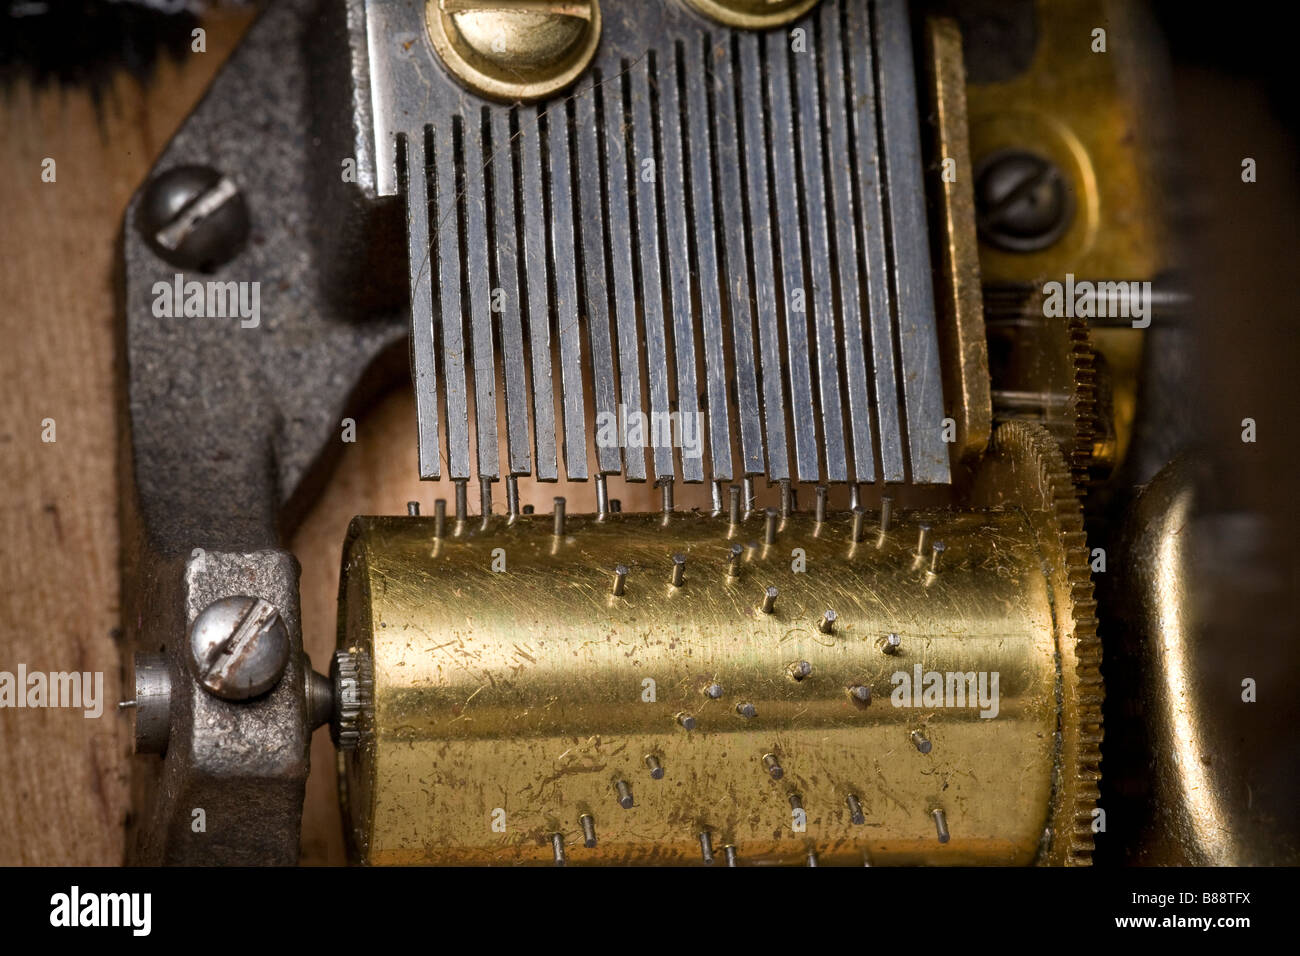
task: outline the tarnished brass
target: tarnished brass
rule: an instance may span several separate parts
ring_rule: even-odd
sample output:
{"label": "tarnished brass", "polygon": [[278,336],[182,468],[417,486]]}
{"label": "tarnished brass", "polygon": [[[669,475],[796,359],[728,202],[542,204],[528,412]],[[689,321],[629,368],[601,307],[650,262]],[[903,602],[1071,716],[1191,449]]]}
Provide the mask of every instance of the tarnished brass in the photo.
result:
{"label": "tarnished brass", "polygon": [[960,30],[955,22],[947,19],[929,19],[926,25],[926,60],[931,85],[933,146],[937,160],[931,178],[939,209],[939,228],[934,232],[937,255],[936,282],[936,304],[939,308],[941,345],[944,350],[944,390],[947,413],[957,423],[955,451],[958,458],[974,459],[987,447],[992,427],[988,348],[984,322],[972,172],[967,129],[966,82]]}
{"label": "tarnished brass", "polygon": [[[1194,457],[1186,456],[1167,464],[1143,490],[1127,520],[1118,556],[1127,572],[1119,587],[1124,601],[1117,649],[1129,663],[1125,697],[1140,703],[1125,719],[1126,741],[1141,758],[1130,819],[1124,825],[1126,861],[1140,865],[1237,866],[1294,864],[1300,849],[1284,817],[1295,810],[1296,751],[1287,730],[1296,705],[1284,703],[1279,714],[1253,704],[1256,687],[1283,687],[1281,676],[1295,671],[1294,643],[1269,639],[1293,631],[1293,625],[1265,620],[1272,612],[1287,617],[1286,599],[1269,598],[1270,585],[1260,583],[1283,567],[1291,543],[1263,518],[1238,509],[1219,511],[1213,473]],[[1251,609],[1261,616],[1251,624]]]}
{"label": "tarnished brass", "polygon": [[748,29],[768,29],[794,21],[816,6],[819,0],[684,0],[689,6],[727,26]]}
{"label": "tarnished brass", "polygon": [[1099,794],[1104,686],[1101,673],[1101,651],[1082,510],[1065,460],[1053,436],[1041,425],[1012,420],[996,428],[989,452],[976,473],[973,496],[976,503],[1017,509],[1027,517],[1037,540],[1054,610],[1053,626],[1059,679],[1058,776],[1053,794],[1052,824],[1047,833],[1049,860],[1063,865],[1086,865],[1092,861],[1094,813]]}
{"label": "tarnished brass", "polygon": [[[981,259],[985,281],[1039,281],[1072,272],[1081,278],[1150,279],[1165,265],[1158,207],[1160,191],[1139,98],[1141,65],[1128,38],[1142,33],[1133,8],[1100,0],[1039,0],[1036,5],[1037,49],[1029,70],[1004,82],[970,85],[967,91],[972,156],[975,162],[1002,149],[1028,149],[1052,160],[1066,173],[1075,195],[1076,218],[1060,241],[1044,250],[1026,254],[983,247]],[[1108,33],[1108,53],[1090,52],[1092,30],[1104,27]]]}
{"label": "tarnished brass", "polygon": [[599,41],[601,26],[599,0],[426,0],[427,28],[435,50],[450,72],[473,91],[496,99],[530,101],[548,97],[572,83],[592,60]]}
{"label": "tarnished brass", "polygon": [[[1068,563],[1034,527],[1034,510],[896,512],[889,532],[854,542],[849,514],[783,518],[776,545],[762,545],[762,516],[738,524],[697,514],[569,516],[565,536],[556,538],[546,515],[474,523],[439,541],[428,517],[355,518],[345,550],[339,645],[367,658],[373,666],[373,704],[361,715],[361,745],[341,758],[341,790],[354,854],[368,864],[554,862],[556,833],[568,864],[701,862],[701,846],[734,846],[740,863],[803,863],[813,851],[821,863],[997,863],[1066,862],[1075,813],[1071,737],[1057,694],[1075,706],[1074,674],[1059,671],[1058,639],[1073,632],[1070,602],[1044,568]],[[998,675],[997,715],[920,698],[914,708],[895,706],[896,675],[918,672]],[[921,522],[945,549],[940,573],[914,551]],[[675,553],[688,558],[682,587],[665,575]],[[739,576],[727,574],[730,548],[744,545]],[[761,596],[772,586],[780,595],[772,614],[761,613]],[[627,568],[623,594],[610,593],[616,565]],[[949,841],[936,837],[935,810],[943,810]],[[584,814],[600,837],[595,847],[585,846]],[[819,630],[827,608],[836,610],[833,634]],[[894,654],[881,653],[880,640],[899,634]],[[913,744],[918,731],[931,746],[924,753]]]}
{"label": "tarnished brass", "polygon": [[[971,155],[975,163],[1003,149],[1024,149],[1050,159],[1064,172],[1074,196],[1075,218],[1057,243],[1034,253],[1007,252],[982,243],[979,260],[985,284],[1062,281],[1068,272],[1082,279],[1151,280],[1171,266],[1168,238],[1162,217],[1164,185],[1157,163],[1162,111],[1151,96],[1148,65],[1143,61],[1144,44],[1133,40],[1147,35],[1140,5],[1092,0],[1036,0],[1035,19],[1038,38],[1030,69],[1004,82],[970,84],[967,89]],[[1137,402],[1137,374],[1144,338],[1134,329],[1095,329],[1093,344],[1111,370],[1109,406],[1114,423],[1101,430],[1093,460],[1110,466],[1122,460],[1130,441]],[[1092,52],[1094,29],[1107,31],[1107,52]]]}

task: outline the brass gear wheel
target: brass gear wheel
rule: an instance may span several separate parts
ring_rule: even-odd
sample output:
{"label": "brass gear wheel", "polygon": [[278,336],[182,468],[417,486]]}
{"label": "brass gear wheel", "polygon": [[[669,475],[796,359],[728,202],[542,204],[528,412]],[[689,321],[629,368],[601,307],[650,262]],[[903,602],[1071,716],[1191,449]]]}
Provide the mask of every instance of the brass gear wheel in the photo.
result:
{"label": "brass gear wheel", "polygon": [[988,454],[975,471],[972,503],[995,508],[1015,508],[1024,512],[1034,533],[1052,594],[1058,667],[1057,771],[1048,823],[1039,857],[1041,863],[1060,865],[1088,865],[1092,861],[1094,812],[1099,794],[1104,684],[1100,673],[1101,651],[1082,510],[1066,460],[1053,434],[1040,424],[1015,420],[1002,423],[994,432]]}
{"label": "brass gear wheel", "polygon": [[1042,424],[1058,442],[1077,486],[1082,494],[1089,481],[1099,432],[1103,432],[1097,385],[1097,359],[1088,322],[1079,318],[1044,318],[1041,291],[1016,287],[986,290],[986,320],[990,335],[990,363],[994,386],[994,415],[996,421],[1027,421]]}

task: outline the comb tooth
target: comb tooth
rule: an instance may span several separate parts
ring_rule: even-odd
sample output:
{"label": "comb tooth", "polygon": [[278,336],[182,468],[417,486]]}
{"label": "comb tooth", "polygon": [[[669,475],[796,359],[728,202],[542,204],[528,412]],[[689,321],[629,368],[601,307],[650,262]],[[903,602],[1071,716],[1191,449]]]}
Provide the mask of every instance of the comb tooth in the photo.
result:
{"label": "comb tooth", "polygon": [[481,124],[471,120],[464,124],[463,140],[464,170],[465,258],[471,333],[478,468],[480,478],[498,478],[500,473],[497,427],[496,377],[491,305],[492,289],[485,166],[490,161],[488,144],[484,142]]}
{"label": "comb tooth", "polygon": [[[698,77],[686,83],[691,187],[694,216],[693,226],[699,283],[712,475],[715,480],[730,480],[732,476],[731,445],[724,338],[722,323],[716,236],[718,232],[714,206],[708,89]],[[709,47],[706,37],[703,49],[706,57]]]}
{"label": "comb tooth", "polygon": [[893,249],[902,368],[908,370],[903,382],[912,477],[916,483],[946,483],[950,481],[947,447],[942,438],[942,391],[922,173],[922,162],[910,28],[905,0],[877,0],[877,48],[880,59],[882,147],[890,193],[889,212],[890,239]]}
{"label": "comb tooth", "polygon": [[853,449],[853,473],[855,482],[875,482],[875,468],[858,261],[859,253],[855,225],[859,215],[853,204],[851,171],[853,164],[848,135],[846,91],[847,76],[845,71],[839,6],[825,3],[820,12],[819,48],[823,50],[825,71],[825,113],[828,119],[827,164],[831,197],[830,218],[833,224],[844,352],[845,380]]}
{"label": "comb tooth", "polygon": [[405,181],[408,249],[411,301],[411,344],[414,382],[417,404],[420,479],[436,479],[440,477],[440,462],[435,338],[433,320],[432,270],[434,266],[430,244],[427,155],[424,136],[402,137],[400,145]]}
{"label": "comb tooth", "polygon": [[[630,190],[626,131],[627,119],[624,112],[624,94],[628,87],[628,72],[621,68],[602,93],[604,119],[609,223],[605,239],[609,244],[619,358],[621,402],[628,417],[639,416],[642,409],[640,357],[640,338],[637,328],[637,307],[631,240]],[[646,476],[644,449],[639,445],[624,448],[625,474],[629,480],[643,481]]]}
{"label": "comb tooth", "polygon": [[866,275],[869,326],[875,385],[882,479],[887,482],[902,482],[905,477],[891,315],[891,301],[884,231],[884,218],[876,124],[876,93],[873,75],[874,63],[866,3],[847,3],[846,8],[846,36],[868,38],[860,47],[863,56],[850,58],[851,72],[850,114],[853,125],[855,149],[851,171],[856,181]]}
{"label": "comb tooth", "polygon": [[509,470],[511,475],[528,474],[531,470],[528,425],[528,400],[525,375],[525,354],[521,322],[521,310],[518,271],[517,227],[514,196],[514,163],[510,129],[510,115],[505,109],[490,110],[492,155],[489,166],[494,204],[493,242],[495,246],[497,282],[502,291],[503,307],[497,318],[500,336],[507,423],[506,435]]}
{"label": "comb tooth", "polygon": [[574,212],[567,116],[562,104],[556,104],[547,113],[547,147],[550,164],[551,231],[553,260],[554,304],[560,352],[562,410],[566,475],[569,480],[585,480],[588,476],[585,424],[585,391],[582,372],[581,340],[574,229]]}
{"label": "comb tooth", "polygon": [[[818,74],[818,58],[810,54],[794,55],[802,175],[811,288],[806,290],[807,302],[813,313],[816,339],[818,395],[822,416],[822,431],[826,481],[846,482],[848,477],[840,384],[839,357],[831,267],[832,257],[827,220],[827,194],[823,166],[821,103]],[[819,50],[825,39],[819,29],[810,43]],[[817,22],[809,19],[807,26],[811,31]]]}
{"label": "comb tooth", "polygon": [[[636,225],[640,256],[641,296],[643,309],[651,412],[652,419],[670,414],[667,352],[661,265],[657,193],[661,178],[655,147],[654,125],[656,108],[652,100],[652,88],[658,85],[657,75],[652,82],[651,74],[655,69],[655,58],[652,52],[631,66],[631,97],[634,150],[634,186],[636,194]],[[675,475],[671,447],[654,441],[653,459],[655,478],[671,478]]]}
{"label": "comb tooth", "polygon": [[[617,416],[614,366],[609,317],[609,293],[607,284],[603,243],[606,231],[602,204],[603,182],[600,154],[600,127],[597,116],[597,75],[589,74],[573,97],[577,171],[584,273],[583,280],[583,310],[586,316],[589,349],[591,357],[595,411],[598,416]],[[618,473],[622,467],[618,443],[601,445],[598,441],[596,450],[597,470],[602,473]]]}
{"label": "comb tooth", "polygon": [[[785,317],[787,360],[797,469],[800,480],[815,481],[820,477],[815,416],[811,413],[813,406],[807,308],[812,297],[805,278],[795,144],[799,132],[795,125],[790,85],[790,40],[783,30],[765,34],[773,181],[775,205],[771,212],[776,221],[781,264],[782,289],[784,298],[780,311]],[[796,301],[796,292],[803,298],[802,306]]]}
{"label": "comb tooth", "polygon": [[448,431],[449,475],[456,480],[466,480],[470,475],[468,412],[464,357],[462,286],[460,276],[461,249],[457,175],[457,156],[453,130],[447,128],[437,131],[430,129],[428,135],[432,135],[436,190],[436,221],[442,336],[441,349],[444,363],[445,403]]}
{"label": "comb tooth", "polygon": [[[711,71],[711,90],[716,129],[719,209],[733,222],[733,229],[720,229],[714,221],[705,228],[697,226],[697,233],[717,237],[725,251],[725,281],[733,349],[740,443],[744,474],[758,474],[764,471],[764,451],[755,362],[753,317],[751,309],[748,260],[744,236],[748,230],[742,218],[745,207],[736,101],[737,90],[732,58],[727,47],[713,47],[706,37],[706,71]],[[692,91],[703,84],[693,83],[690,87]],[[713,245],[707,244],[708,253],[713,254]],[[710,396],[710,414],[713,408],[713,400]],[[702,273],[704,256],[701,252]]]}
{"label": "comb tooth", "polygon": [[[674,354],[677,380],[677,408],[680,416],[692,415],[698,421],[699,393],[697,385],[694,328],[694,314],[691,303],[691,262],[686,205],[686,171],[683,160],[683,111],[678,84],[678,70],[681,52],[680,45],[673,45],[668,61],[658,77],[660,135],[663,161],[659,176],[663,188],[664,210],[664,250],[668,259],[673,331]],[[703,480],[703,454],[688,455],[684,447],[680,457],[683,480],[691,482]],[[714,295],[701,293],[701,300],[714,300]],[[708,157],[702,143],[695,147]]]}
{"label": "comb tooth", "polygon": [[544,179],[542,169],[540,133],[537,107],[519,109],[519,138],[523,203],[524,269],[530,345],[534,415],[534,438],[537,479],[554,482],[558,478],[549,317],[548,265],[545,241],[546,220],[542,194]]}
{"label": "comb tooth", "polygon": [[790,477],[785,424],[785,397],[781,371],[782,363],[777,315],[772,227],[768,204],[768,177],[763,99],[757,93],[762,87],[762,72],[759,60],[759,38],[750,32],[739,36],[741,77],[736,89],[751,91],[751,95],[741,95],[747,195],[759,337],[764,413],[767,434],[768,478],[773,481]]}

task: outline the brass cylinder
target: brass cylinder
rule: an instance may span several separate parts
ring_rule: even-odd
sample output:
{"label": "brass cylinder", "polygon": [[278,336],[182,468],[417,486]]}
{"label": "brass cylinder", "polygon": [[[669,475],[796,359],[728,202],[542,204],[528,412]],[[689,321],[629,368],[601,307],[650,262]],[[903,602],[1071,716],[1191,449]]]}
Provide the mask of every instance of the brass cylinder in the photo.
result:
{"label": "brass cylinder", "polygon": [[[896,512],[887,533],[874,520],[856,543],[851,514],[786,516],[768,545],[761,514],[739,522],[697,514],[570,516],[560,537],[546,515],[489,520],[440,539],[426,516],[355,518],[345,548],[339,644],[370,663],[374,690],[361,709],[359,746],[340,755],[341,790],[352,851],[359,861],[375,864],[552,864],[559,833],[567,865],[702,862],[700,845],[734,846],[739,863],[854,864],[1028,864],[1040,859],[1053,818],[1058,726],[1058,662],[1051,590],[1034,532],[1022,510]],[[946,549],[937,574],[915,548],[922,522]],[[671,581],[676,553],[687,557],[682,585]],[[727,573],[734,544],[743,546],[738,575]],[[762,610],[768,587],[780,594],[770,614]],[[614,594],[615,566],[627,569],[621,594]],[[818,627],[829,608],[836,613],[831,634]],[[581,821],[586,815],[597,839],[589,848]],[[896,632],[900,641],[884,654],[881,639]],[[947,841],[936,835],[936,818],[945,820]]]}

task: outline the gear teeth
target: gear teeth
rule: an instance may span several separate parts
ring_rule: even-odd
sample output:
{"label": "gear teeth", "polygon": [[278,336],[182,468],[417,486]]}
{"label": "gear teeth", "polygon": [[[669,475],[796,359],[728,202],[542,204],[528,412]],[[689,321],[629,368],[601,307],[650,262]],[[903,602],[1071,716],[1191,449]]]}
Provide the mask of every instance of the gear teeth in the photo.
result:
{"label": "gear teeth", "polygon": [[373,675],[368,657],[363,653],[344,650],[337,650],[334,655],[331,670],[331,677],[334,688],[334,716],[331,722],[331,733],[337,747],[341,750],[353,750],[359,745],[361,734],[361,716],[371,707],[373,699]]}
{"label": "gear teeth", "polygon": [[1069,336],[1071,344],[1071,356],[1074,372],[1074,403],[1075,431],[1073,447],[1070,451],[1068,463],[1075,483],[1082,493],[1089,481],[1098,426],[1098,406],[1096,382],[1096,359],[1089,328],[1085,320],[1075,318],[1069,320]]}
{"label": "gear teeth", "polygon": [[[1090,382],[1092,355],[1086,324],[1080,323],[1076,352],[1078,433],[1070,463],[1049,431],[1039,424],[1016,420],[1005,422],[995,431],[989,453],[1012,463],[1012,473],[1026,473],[1036,487],[1025,487],[1023,480],[1013,482],[1021,486],[1018,502],[1030,513],[1044,553],[1059,559],[1053,566],[1054,588],[1065,596],[1064,630],[1058,621],[1058,642],[1072,638],[1073,655],[1062,655],[1065,698],[1061,727],[1064,741],[1062,779],[1054,799],[1052,860],[1070,865],[1090,865],[1093,848],[1093,813],[1099,797],[1104,687],[1101,671],[1101,649],[1082,509],[1074,480],[1090,463],[1096,398]],[[1087,458],[1081,454],[1085,438],[1087,442]],[[1007,489],[1000,488],[999,496],[1005,498]]]}

